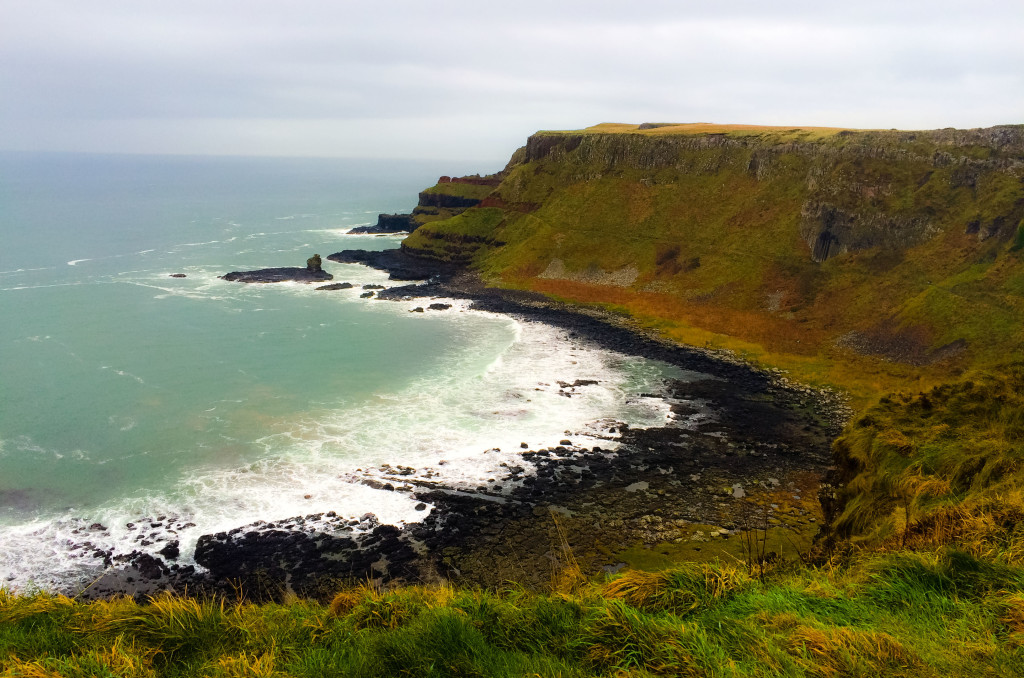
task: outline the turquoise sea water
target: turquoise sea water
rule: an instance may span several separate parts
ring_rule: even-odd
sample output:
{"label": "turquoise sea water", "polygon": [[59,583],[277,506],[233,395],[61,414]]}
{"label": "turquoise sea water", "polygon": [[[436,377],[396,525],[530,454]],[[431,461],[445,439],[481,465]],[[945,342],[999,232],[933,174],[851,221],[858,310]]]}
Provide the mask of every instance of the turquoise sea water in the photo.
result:
{"label": "turquoise sea water", "polygon": [[[402,493],[379,491],[358,482],[384,462],[431,469],[448,482],[478,485],[516,454],[521,440],[536,448],[564,437],[599,433],[616,419],[649,426],[666,420],[663,404],[633,394],[655,390],[669,367],[575,344],[550,327],[467,310],[462,303],[445,312],[409,313],[416,304],[361,299],[359,284],[386,283],[386,275],[358,266],[325,262],[325,269],[357,288],[324,293],[302,284],[247,285],[219,280],[224,272],[275,266],[302,266],[308,256],[352,248],[395,248],[399,238],[347,235],[349,227],[375,221],[377,212],[407,211],[438,174],[471,170],[442,163],[322,160],[244,159],[0,154],[0,504],[0,585],[53,587],[88,579],[99,565],[70,551],[73,530],[95,521],[110,529],[93,540],[104,549],[132,550],[124,524],[144,516],[172,515],[197,525],[181,538],[185,558],[198,535],[251,522],[331,510],[347,516],[373,511],[385,522],[415,520],[414,501]],[[571,399],[559,396],[556,380],[598,379],[600,384]]]}

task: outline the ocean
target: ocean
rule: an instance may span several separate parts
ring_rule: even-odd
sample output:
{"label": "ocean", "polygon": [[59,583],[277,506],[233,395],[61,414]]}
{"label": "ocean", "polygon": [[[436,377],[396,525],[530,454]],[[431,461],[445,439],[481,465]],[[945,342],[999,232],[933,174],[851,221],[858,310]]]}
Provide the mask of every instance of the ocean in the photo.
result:
{"label": "ocean", "polygon": [[[179,535],[184,565],[199,535],[266,520],[330,511],[349,517],[372,512],[383,522],[401,524],[422,518],[410,496],[364,485],[384,464],[409,466],[454,486],[474,487],[500,476],[501,464],[516,460],[522,442],[535,450],[566,438],[614,447],[608,428],[621,420],[635,427],[660,425],[670,417],[665,402],[636,395],[658,391],[665,378],[681,375],[668,365],[580,344],[550,326],[469,310],[463,301],[444,311],[409,312],[424,303],[361,299],[362,284],[389,284],[383,272],[325,260],[335,250],[397,248],[401,237],[346,234],[354,226],[375,222],[378,212],[408,211],[438,175],[478,171],[444,162],[37,154],[0,154],[0,506],[0,588],[71,590],[95,578],[104,566],[92,549],[123,553],[146,548],[126,525],[146,518],[190,526]],[[353,289],[324,292],[300,283],[244,284],[220,280],[224,272],[300,265],[317,252],[336,282],[352,282]],[[569,398],[559,394],[557,381],[598,380]]]}

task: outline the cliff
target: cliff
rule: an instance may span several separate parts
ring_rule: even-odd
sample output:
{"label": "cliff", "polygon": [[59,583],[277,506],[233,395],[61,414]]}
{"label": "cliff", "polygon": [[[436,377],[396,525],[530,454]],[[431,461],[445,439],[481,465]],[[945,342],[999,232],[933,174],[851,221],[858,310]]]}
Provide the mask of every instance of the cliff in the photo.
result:
{"label": "cliff", "polygon": [[408,214],[380,214],[375,225],[362,226],[351,229],[349,233],[369,233],[374,234],[408,232],[414,231],[424,223],[448,219],[461,213],[466,209],[480,204],[485,197],[498,185],[499,179],[495,177],[457,177],[441,176],[436,186],[419,193],[417,206]]}
{"label": "cliff", "polygon": [[805,372],[802,376],[825,381],[862,380],[865,363],[881,374],[870,387],[885,388],[888,376],[950,375],[972,365],[992,363],[1020,350],[1024,284],[1024,124],[971,130],[896,131],[667,124],[637,126],[604,124],[578,131],[536,133],[517,151],[494,186],[477,186],[479,203],[458,214],[425,222],[402,245],[412,255],[470,264],[491,284],[536,290],[571,300],[613,306],[678,340],[730,348]]}

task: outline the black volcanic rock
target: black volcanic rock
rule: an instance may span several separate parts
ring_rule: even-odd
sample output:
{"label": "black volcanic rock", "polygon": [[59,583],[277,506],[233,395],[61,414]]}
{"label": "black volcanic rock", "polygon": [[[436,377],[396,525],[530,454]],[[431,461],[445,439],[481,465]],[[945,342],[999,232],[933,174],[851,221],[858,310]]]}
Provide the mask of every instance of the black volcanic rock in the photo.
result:
{"label": "black volcanic rock", "polygon": [[220,277],[225,280],[249,283],[270,283],[286,281],[315,282],[334,279],[332,275],[322,270],[311,271],[307,268],[293,267],[281,267],[255,270],[251,271],[237,271],[228,273]]}
{"label": "black volcanic rock", "polygon": [[[341,518],[326,519],[318,513],[302,520],[294,519],[280,522],[274,526],[258,523],[228,532],[201,536],[194,553],[196,562],[209,570],[209,575],[214,581],[256,584],[263,577],[289,582],[294,589],[301,592],[312,592],[323,582],[346,578],[356,581],[374,577],[414,579],[421,574],[415,562],[416,554],[409,542],[409,536],[394,526],[377,524],[376,517],[369,513],[359,523],[360,532],[344,525]],[[327,531],[304,531],[302,523],[308,526],[314,524]]]}
{"label": "black volcanic rock", "polygon": [[346,282],[336,283],[316,287],[315,289],[319,291],[322,290],[332,291],[335,290],[350,289],[354,287],[352,283]]}
{"label": "black volcanic rock", "polygon": [[150,580],[156,580],[161,578],[165,573],[166,568],[160,560],[146,553],[140,553],[131,560],[131,564],[137,569],[139,574],[143,579]]}
{"label": "black volcanic rock", "polygon": [[414,220],[412,214],[380,214],[376,225],[359,226],[349,230],[348,233],[353,234],[383,234],[405,232],[411,232],[415,230],[418,225]]}
{"label": "black volcanic rock", "polygon": [[174,560],[179,557],[180,553],[179,541],[175,540],[168,543],[165,547],[158,551],[160,555],[169,560]]}
{"label": "black volcanic rock", "polygon": [[480,204],[482,199],[466,197],[444,193],[420,192],[418,205],[422,207],[433,207],[455,209],[472,207]]}
{"label": "black volcanic rock", "polygon": [[452,265],[441,262],[414,257],[399,249],[391,249],[380,251],[354,250],[345,250],[327,256],[329,260],[341,263],[356,263],[366,265],[372,268],[388,271],[392,280],[426,280],[436,276],[443,276],[455,274],[456,270]]}

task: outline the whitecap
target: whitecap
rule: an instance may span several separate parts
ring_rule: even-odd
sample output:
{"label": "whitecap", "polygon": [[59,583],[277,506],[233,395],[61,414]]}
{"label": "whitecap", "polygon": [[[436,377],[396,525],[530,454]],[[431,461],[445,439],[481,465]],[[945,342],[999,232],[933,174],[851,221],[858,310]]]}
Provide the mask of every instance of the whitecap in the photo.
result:
{"label": "whitecap", "polygon": [[145,381],[140,377],[127,371],[111,367],[113,366],[100,366],[100,370],[112,370],[115,374],[135,380],[138,384],[145,384]]}
{"label": "whitecap", "polygon": [[[12,270],[0,271],[0,275],[4,275],[21,273],[28,272],[35,272],[47,270],[54,270],[56,267],[51,266],[49,267],[27,268],[12,269]],[[67,265],[72,265],[69,261]]]}
{"label": "whitecap", "polygon": [[[325,402],[298,416],[267,423],[271,433],[254,442],[263,452],[256,461],[191,469],[166,484],[166,489],[141,488],[138,493],[77,516],[110,528],[93,540],[97,547],[125,554],[140,546],[124,525],[141,515],[184,515],[197,526],[180,535],[183,565],[189,564],[197,536],[251,523],[333,510],[344,516],[373,512],[385,523],[400,524],[424,518],[410,493],[378,490],[361,483],[371,477],[398,483],[383,464],[405,465],[454,487],[469,489],[503,477],[502,464],[530,466],[521,459],[521,441],[536,449],[556,446],[567,436],[577,445],[616,448],[616,435],[608,431],[620,419],[635,427],[661,425],[670,419],[669,404],[660,398],[636,398],[637,392],[657,392],[665,374],[680,375],[669,367],[587,345],[550,326],[467,309],[469,301],[444,299],[454,307],[442,317],[458,326],[464,340],[442,359],[435,372],[395,392],[384,392],[354,403]],[[53,587],[89,578],[103,564],[72,549],[77,522],[62,514],[5,528],[0,550],[0,572],[15,577],[12,585]],[[295,283],[256,287],[212,279],[206,287],[226,285],[248,299],[312,293],[311,286]],[[443,316],[435,310],[422,314],[408,312],[428,302],[421,300],[367,304],[365,309],[415,323]],[[357,265],[338,265],[352,283],[387,282],[387,274]],[[314,298],[364,304],[356,288]],[[212,445],[207,459],[236,458],[230,450],[251,441],[225,441],[226,455]],[[597,380],[597,385],[567,389],[557,386],[558,379],[570,384],[580,380]],[[481,319],[500,324],[508,331],[504,334],[481,330]],[[115,414],[109,422],[125,431],[132,418]],[[144,383],[140,377],[118,367],[103,365],[119,375]]]}

